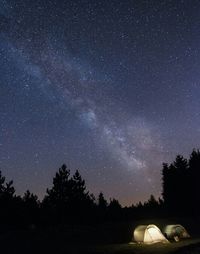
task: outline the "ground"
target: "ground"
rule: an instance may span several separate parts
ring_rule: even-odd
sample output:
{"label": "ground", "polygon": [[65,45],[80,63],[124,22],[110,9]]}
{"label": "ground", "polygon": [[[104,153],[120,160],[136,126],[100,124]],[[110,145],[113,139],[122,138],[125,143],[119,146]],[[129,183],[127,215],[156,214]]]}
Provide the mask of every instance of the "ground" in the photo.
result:
{"label": "ground", "polygon": [[116,253],[117,254],[142,254],[159,253],[166,254],[175,253],[179,254],[184,253],[184,254],[189,253],[193,254],[194,253],[200,253],[200,238],[196,238],[196,239],[185,240],[178,243],[160,244],[145,245],[143,244],[116,244],[100,246],[93,246],[93,250],[91,246],[91,248],[89,253],[96,253],[101,254],[105,253],[112,254]]}
{"label": "ground", "polygon": [[6,230],[6,228],[0,228],[0,253],[7,254],[36,254],[45,253],[49,254],[53,253],[58,254],[104,254],[153,254],[151,253],[160,254],[195,254],[200,253],[200,241],[199,222],[197,219],[193,222],[192,220],[170,220],[170,222],[177,222],[183,224],[191,235],[190,239],[179,241],[181,242],[174,242],[162,244],[145,245],[143,244],[130,244],[134,227],[139,224],[149,224],[155,222],[161,229],[163,224],[167,225],[167,221],[160,221],[156,220],[148,221],[141,221],[118,223],[110,223],[95,225],[85,226],[81,225],[71,226],[68,225],[59,227],[39,228],[26,228],[22,230],[16,229],[12,229]]}
{"label": "ground", "polygon": [[62,241],[58,241],[58,239],[47,241],[49,239],[42,239],[38,240],[25,238],[23,239],[19,239],[19,235],[15,235],[15,239],[11,238],[7,238],[3,243],[1,241],[1,253],[8,254],[16,254],[20,253],[21,254],[25,253],[29,254],[36,253],[53,253],[58,254],[62,253],[71,254],[130,254],[150,254],[152,253],[159,254],[157,253],[168,254],[172,253],[177,254],[195,254],[200,253],[200,238],[191,239],[182,241],[177,243],[159,244],[146,245],[142,244],[128,244],[130,243],[122,244],[90,244],[77,242],[72,244],[72,243]]}

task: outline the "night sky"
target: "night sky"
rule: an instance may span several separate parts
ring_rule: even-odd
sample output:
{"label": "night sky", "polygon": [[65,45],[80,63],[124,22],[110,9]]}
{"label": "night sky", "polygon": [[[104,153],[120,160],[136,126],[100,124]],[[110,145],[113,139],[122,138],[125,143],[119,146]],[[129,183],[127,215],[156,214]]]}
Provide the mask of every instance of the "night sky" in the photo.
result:
{"label": "night sky", "polygon": [[96,195],[103,190],[106,198],[115,197],[124,205],[147,200],[152,193],[158,198],[161,194],[161,171],[163,162],[171,162],[178,153],[188,156],[192,149],[199,147],[200,131],[200,0],[147,1],[139,0],[97,0],[69,0],[65,1],[47,0],[0,0],[0,168],[7,179],[13,179],[18,194],[23,194],[28,188],[42,198],[47,187],[51,186],[53,177],[60,166],[65,162],[73,173],[77,168],[85,180],[89,190]]}

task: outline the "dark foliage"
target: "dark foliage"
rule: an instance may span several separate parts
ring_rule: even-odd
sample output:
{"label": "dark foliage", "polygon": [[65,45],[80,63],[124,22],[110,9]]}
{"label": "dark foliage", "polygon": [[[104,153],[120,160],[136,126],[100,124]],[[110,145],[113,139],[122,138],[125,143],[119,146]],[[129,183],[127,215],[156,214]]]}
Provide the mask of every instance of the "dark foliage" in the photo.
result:
{"label": "dark foliage", "polygon": [[28,190],[27,190],[22,198],[22,207],[23,211],[24,221],[26,225],[30,225],[28,226],[33,229],[36,225],[37,224],[41,221],[40,216],[40,203],[37,196],[32,193]]}
{"label": "dark foliage", "polygon": [[44,199],[40,202],[37,196],[27,190],[22,197],[16,195],[13,181],[6,181],[0,170],[0,204],[1,228],[6,227],[26,227],[33,229],[39,226],[50,226],[70,224],[74,225],[79,224],[90,224],[114,221],[121,221],[137,219],[144,219],[167,216],[175,216],[198,215],[200,211],[199,206],[200,202],[200,198],[198,194],[200,174],[200,154],[199,150],[193,150],[188,161],[183,156],[178,155],[173,163],[169,164],[164,163],[162,171],[162,199],[156,200],[152,194],[149,200],[143,203],[139,202],[138,204],[123,208],[117,200],[113,198],[108,202],[105,198],[103,192],[100,192],[96,201],[93,194],[90,194],[86,187],[85,181],[80,174],[78,170],[71,176],[70,171],[64,163],[58,170],[53,178],[53,183],[51,188],[47,189]]}
{"label": "dark foliage", "polygon": [[15,189],[13,185],[13,181],[6,182],[6,178],[2,175],[0,170],[0,208],[1,206],[0,212],[1,222],[0,222],[3,228],[5,226],[9,228],[12,224],[16,225],[20,223],[20,225],[23,225],[23,219],[21,215],[22,207],[22,201],[21,197],[15,195]]}
{"label": "dark foliage", "polygon": [[165,208],[170,214],[175,215],[194,215],[199,213],[199,209],[200,199],[198,194],[199,190],[200,165],[200,154],[199,150],[193,150],[190,156],[189,161],[182,156],[178,155],[173,163],[169,165],[167,164],[163,164],[162,177],[163,192],[162,194]]}
{"label": "dark foliage", "polygon": [[94,198],[86,189],[85,181],[82,178],[79,172],[77,170],[71,178],[70,176],[70,171],[65,164],[58,171],[53,179],[53,185],[51,189],[47,189],[47,193],[44,199],[42,204],[43,210],[49,214],[51,219],[58,223],[68,222],[72,222],[76,220],[80,222],[91,216],[92,212],[94,208]]}

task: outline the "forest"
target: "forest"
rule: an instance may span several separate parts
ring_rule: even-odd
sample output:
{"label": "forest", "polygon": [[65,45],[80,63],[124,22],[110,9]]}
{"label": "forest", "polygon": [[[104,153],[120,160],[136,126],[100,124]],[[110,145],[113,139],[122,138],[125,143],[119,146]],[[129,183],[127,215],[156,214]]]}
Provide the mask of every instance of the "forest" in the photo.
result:
{"label": "forest", "polygon": [[174,161],[170,164],[163,163],[162,172],[162,195],[157,201],[152,194],[147,202],[135,204],[128,207],[122,207],[119,201],[113,198],[108,201],[104,198],[104,195],[101,191],[96,199],[93,194],[88,191],[84,180],[81,176],[78,170],[71,176],[70,171],[64,163],[57,171],[53,179],[52,187],[47,189],[43,200],[39,200],[37,196],[28,190],[21,196],[17,195],[12,180],[8,182],[0,171],[0,205],[1,227],[11,228],[42,227],[69,224],[73,225],[80,224],[85,224],[87,225],[105,222],[122,221],[145,218],[163,218],[171,216],[198,216],[200,209],[198,204],[200,203],[199,190],[200,166],[200,150],[193,150],[188,159],[178,154]]}

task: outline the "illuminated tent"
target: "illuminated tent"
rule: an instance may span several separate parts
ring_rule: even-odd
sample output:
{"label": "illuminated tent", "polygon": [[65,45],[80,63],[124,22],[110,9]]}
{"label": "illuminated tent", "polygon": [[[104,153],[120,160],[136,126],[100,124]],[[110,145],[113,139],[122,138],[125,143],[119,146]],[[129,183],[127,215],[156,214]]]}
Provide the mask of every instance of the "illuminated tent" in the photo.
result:
{"label": "illuminated tent", "polygon": [[134,230],[133,239],[134,237],[133,241],[135,241],[139,243],[144,243],[148,244],[160,242],[167,243],[168,241],[157,226],[152,224],[148,225],[141,225],[135,228],[137,229]]}
{"label": "illuminated tent", "polygon": [[163,232],[166,236],[167,238],[172,239],[172,238],[177,237],[180,239],[189,238],[190,236],[186,230],[182,225],[178,224],[174,225],[168,225],[164,228]]}

